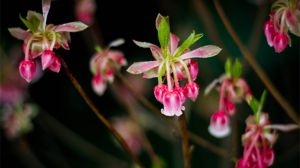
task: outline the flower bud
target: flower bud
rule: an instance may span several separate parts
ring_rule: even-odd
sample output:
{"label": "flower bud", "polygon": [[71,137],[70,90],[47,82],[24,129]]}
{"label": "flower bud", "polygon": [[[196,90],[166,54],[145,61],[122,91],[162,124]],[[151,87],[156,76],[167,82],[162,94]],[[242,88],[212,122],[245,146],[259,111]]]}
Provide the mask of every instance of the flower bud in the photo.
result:
{"label": "flower bud", "polygon": [[101,75],[100,74],[99,72],[97,75],[92,78],[92,87],[95,92],[99,95],[103,95],[104,91],[105,91],[107,86],[105,81],[103,79]]}
{"label": "flower bud", "polygon": [[154,87],[154,95],[157,100],[157,101],[162,102],[163,96],[166,90],[167,90],[167,86],[163,84],[158,84],[158,85]]}
{"label": "flower bud", "polygon": [[283,33],[277,33],[274,38],[273,40],[273,44],[275,49],[275,52],[279,53],[283,51],[287,46],[289,42],[288,35]]}
{"label": "flower bud", "polygon": [[61,64],[61,63],[58,57],[54,57],[54,61],[53,62],[50,66],[49,69],[54,72],[59,73],[60,72]]}
{"label": "flower bud", "polygon": [[187,83],[184,88],[184,91],[185,95],[193,101],[195,101],[199,93],[199,88],[197,83],[193,82],[191,83]]}
{"label": "flower bud", "polygon": [[44,70],[48,68],[50,66],[51,66],[55,59],[54,52],[50,50],[44,50],[41,57],[42,69]]}
{"label": "flower bud", "polygon": [[169,91],[170,90],[166,90],[163,96],[163,99],[162,99],[164,107],[161,111],[162,113],[163,114],[167,116],[174,116],[174,115],[178,116],[182,115],[182,111],[181,111],[183,108],[182,103],[181,96],[179,92],[175,90]]}
{"label": "flower bud", "polygon": [[197,61],[191,60],[191,62],[189,66],[189,70],[192,80],[195,81],[197,77],[199,69],[198,71],[198,65]]}
{"label": "flower bud", "polygon": [[31,80],[35,77],[36,73],[36,63],[34,61],[30,60],[24,60],[20,62],[19,67],[19,72],[22,78],[26,80],[28,82],[33,81]]}
{"label": "flower bud", "polygon": [[266,37],[268,44],[268,45],[272,47],[273,45],[273,40],[275,35],[275,31],[276,32],[274,27],[274,23],[272,19],[268,19],[270,20],[268,21],[264,24],[264,33]]}

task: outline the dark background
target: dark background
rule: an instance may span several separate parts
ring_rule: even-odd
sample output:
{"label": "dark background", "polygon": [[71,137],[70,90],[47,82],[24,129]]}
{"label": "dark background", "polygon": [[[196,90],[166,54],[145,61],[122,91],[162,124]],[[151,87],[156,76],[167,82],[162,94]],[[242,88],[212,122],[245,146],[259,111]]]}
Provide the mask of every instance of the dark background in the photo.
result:
{"label": "dark background", "polygon": [[[158,13],[170,16],[171,30],[183,40],[194,30],[199,33],[203,32],[204,36],[194,47],[209,44],[215,44],[224,49],[221,55],[210,59],[198,60],[200,77],[196,80],[200,84],[201,92],[197,103],[193,106],[189,122],[189,129],[214,143],[227,148],[231,147],[231,137],[220,140],[214,138],[208,134],[207,127],[209,123],[210,109],[217,109],[216,103],[211,103],[203,97],[204,88],[215,78],[222,74],[223,70],[224,57],[230,56],[233,58],[238,57],[243,61],[243,57],[222,24],[211,1],[203,1],[206,5],[205,9],[210,13],[211,18],[207,14],[201,15],[195,1],[189,0],[151,0],[146,1],[134,0],[101,0],[97,2],[96,22],[101,30],[99,37],[106,44],[119,37],[126,39],[125,45],[119,47],[125,54],[129,64],[135,61],[152,59],[148,50],[139,48],[133,44],[132,39],[154,43],[158,44],[155,26],[155,18]],[[255,55],[256,59],[278,89],[299,114],[299,38],[292,35],[292,47],[279,54],[274,53],[274,49],[268,46],[264,37],[262,23],[268,19],[268,13],[271,1],[262,6],[249,1],[241,1],[227,0],[221,2],[223,7],[239,36]],[[107,153],[111,154],[123,161],[129,163],[128,157],[115,145],[106,129],[98,120],[74,88],[63,71],[58,74],[47,71],[39,81],[29,86],[31,101],[39,105],[42,110],[48,113],[74,132]],[[68,143],[59,140],[59,133],[51,131],[51,126],[40,115],[34,120],[35,130],[23,137],[28,143],[31,150],[45,167],[104,167],[105,162],[85,155],[83,151]],[[89,60],[94,51],[93,39],[87,36],[87,32],[71,34],[72,40],[69,51],[59,50],[58,53],[64,57],[70,68],[104,115],[108,117],[126,114],[125,110],[115,99],[109,90],[101,97],[95,95],[90,86],[91,73],[89,71]],[[24,27],[19,19],[19,14],[25,17],[28,9],[41,12],[41,2],[37,0],[10,0],[1,2],[1,46],[7,52],[16,42],[21,48],[21,43],[8,34],[7,27]],[[299,167],[299,130],[288,133],[279,133],[279,139],[275,145],[275,162],[272,167],[282,167],[295,168]],[[1,133],[1,168],[26,167],[32,158],[25,158],[19,154],[16,144],[20,144],[20,140],[8,141]],[[157,153],[166,160],[168,167],[180,167],[181,161],[176,160],[177,155],[180,151],[180,144],[171,144],[149,129],[146,133]],[[233,167],[232,162],[223,159],[200,146],[195,145],[192,160],[193,167]],[[52,4],[47,23],[57,24],[74,21],[74,1],[68,0],[55,0]],[[291,123],[292,121],[269,93],[264,110],[268,112],[273,123]],[[245,68],[244,77],[248,82],[255,96],[259,96],[264,89],[264,85],[245,61]],[[237,115],[239,136],[243,133],[245,125],[244,120],[251,113],[246,104],[238,105]],[[209,35],[206,31],[211,31],[204,25],[205,19],[209,20],[210,25],[217,31]],[[236,156],[241,156],[242,148],[240,139],[237,139],[239,150]],[[159,107],[161,106],[154,101],[151,91],[146,96]],[[141,158],[144,163],[149,163],[149,159],[142,153]],[[219,37],[222,42],[213,40],[212,35]],[[156,80],[147,80],[151,86],[155,84]],[[258,25],[257,34],[254,30]]]}

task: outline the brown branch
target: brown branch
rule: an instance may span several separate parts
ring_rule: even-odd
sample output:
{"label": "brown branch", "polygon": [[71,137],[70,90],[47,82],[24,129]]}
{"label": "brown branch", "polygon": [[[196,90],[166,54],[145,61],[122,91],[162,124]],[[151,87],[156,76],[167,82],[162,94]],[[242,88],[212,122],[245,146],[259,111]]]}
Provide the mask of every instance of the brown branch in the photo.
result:
{"label": "brown branch", "polygon": [[214,4],[219,15],[227,30],[240,50],[243,55],[259,78],[260,78],[266,87],[285,111],[291,119],[299,125],[300,125],[300,120],[297,115],[296,111],[293,108],[287,101],[279,92],[272,83],[266,74],[263,70],[257,63],[250,51],[245,47],[235,32],[233,28],[225,14],[220,4],[217,0],[214,0]]}
{"label": "brown branch", "polygon": [[94,113],[102,123],[106,126],[109,131],[116,139],[120,144],[124,150],[128,153],[131,159],[141,168],[143,168],[144,167],[137,157],[135,156],[125,141],[121,136],[110,123],[100,112],[96,107],[89,97],[87,95],[77,80],[71,72],[66,63],[60,55],[59,57],[60,59],[62,64],[65,69],[67,75],[74,86],[85,101]]}
{"label": "brown branch", "polygon": [[[118,78],[121,80],[133,96],[143,105],[151,111],[162,118],[161,115],[160,110],[157,108],[149,101],[143,96],[135,90],[127,79],[123,77],[121,73],[116,73]],[[188,131],[189,139],[195,143],[222,157],[227,159],[230,158],[227,153],[224,149],[217,146],[213,144],[201,137],[190,131]],[[176,126],[171,122],[167,118],[163,117],[164,121],[170,125],[174,128],[176,128]]]}
{"label": "brown branch", "polygon": [[190,160],[191,160],[190,155],[190,154],[189,137],[187,125],[187,123],[186,119],[185,114],[184,114],[179,117],[179,122],[181,130],[182,149],[183,153],[184,164],[184,168],[189,168],[191,167]]}

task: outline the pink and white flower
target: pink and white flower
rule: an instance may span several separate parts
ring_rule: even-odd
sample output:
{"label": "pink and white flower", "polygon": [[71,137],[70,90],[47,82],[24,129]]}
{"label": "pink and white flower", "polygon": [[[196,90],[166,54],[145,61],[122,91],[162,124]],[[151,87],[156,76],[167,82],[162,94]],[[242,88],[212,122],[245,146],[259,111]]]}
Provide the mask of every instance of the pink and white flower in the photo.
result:
{"label": "pink and white flower", "polygon": [[289,32],[299,37],[300,37],[300,10],[297,1],[283,0],[277,0],[272,6],[272,10],[270,15],[270,19],[265,23],[264,28],[264,32],[269,46],[274,47],[275,51],[275,52],[279,53],[283,51],[288,45],[291,46],[291,42],[289,34],[288,35]]}
{"label": "pink and white flower", "polygon": [[43,70],[48,68],[53,71],[58,73],[60,70],[60,60],[55,56],[54,49],[57,49],[61,47],[69,51],[70,32],[76,32],[81,31],[87,28],[87,26],[80,22],[72,22],[59,25],[46,24],[48,13],[49,13],[51,0],[42,0],[42,14],[32,11],[28,11],[26,19],[20,17],[22,21],[28,29],[24,30],[18,27],[16,28],[10,28],[8,29],[12,36],[20,40],[23,40],[23,51],[25,55],[25,62],[23,61],[20,65],[20,75],[28,82],[30,82],[34,76],[34,71],[35,63],[33,63],[40,55]]}
{"label": "pink and white flower", "polygon": [[[159,14],[156,20],[156,26],[161,47],[150,43],[144,42],[134,41],[135,44],[143,48],[149,48],[155,60],[153,61],[149,61],[133,63],[127,70],[130,74],[143,74],[143,78],[158,78],[158,84],[154,89],[154,94],[157,100],[162,103],[164,107],[161,111],[165,116],[178,116],[182,114],[183,104],[186,100],[186,96],[193,100],[197,98],[199,91],[198,85],[194,82],[198,73],[198,63],[192,59],[197,58],[208,58],[217,55],[222,49],[213,45],[204,46],[191,51],[188,48],[204,35],[192,33],[186,41],[182,45],[178,46],[179,38],[170,32],[169,24],[166,17],[164,17]],[[184,80],[188,80],[183,90],[179,82]],[[163,77],[166,79],[166,86],[164,83]]]}
{"label": "pink and white flower", "polygon": [[116,47],[124,43],[124,39],[118,39],[112,42],[111,42],[107,48],[103,49],[99,47],[97,47],[97,53],[95,53],[92,57],[90,61],[90,69],[93,75],[92,82],[92,86],[97,95],[103,95],[107,87],[107,83],[112,83],[114,80],[114,74],[122,68],[120,67],[126,66],[127,62],[122,52],[115,50],[109,49],[112,47]]}
{"label": "pink and white flower", "polygon": [[223,111],[217,111],[216,113],[215,111],[211,117],[210,124],[208,128],[209,132],[214,136],[218,138],[221,138],[226,136],[230,133],[229,118],[227,114]]}

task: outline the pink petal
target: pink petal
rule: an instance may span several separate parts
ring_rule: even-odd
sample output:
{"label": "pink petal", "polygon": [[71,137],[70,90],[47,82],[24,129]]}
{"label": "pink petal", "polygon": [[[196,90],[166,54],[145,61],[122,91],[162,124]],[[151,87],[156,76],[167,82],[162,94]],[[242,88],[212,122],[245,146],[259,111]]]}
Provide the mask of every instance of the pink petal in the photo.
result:
{"label": "pink petal", "polygon": [[81,31],[87,28],[88,26],[83,23],[78,21],[79,22],[73,22],[67,23],[60,25],[59,25],[54,28],[55,32],[76,32]]}
{"label": "pink petal", "polygon": [[9,28],[8,30],[12,36],[20,40],[24,40],[26,38],[30,35],[31,35],[31,33],[22,29],[18,27],[19,28]]}
{"label": "pink petal", "polygon": [[160,48],[154,45],[150,47],[151,52],[153,56],[156,60],[159,60],[163,58],[163,56],[162,52]]}
{"label": "pink petal", "polygon": [[177,48],[179,40],[179,38],[175,35],[171,33],[170,34],[169,49],[171,54],[175,54],[174,53]]}
{"label": "pink petal", "polygon": [[183,103],[181,99],[180,93],[179,93],[176,91],[166,91],[163,97],[163,103],[164,107],[161,111],[161,113],[167,116],[174,116],[174,115],[178,116],[182,115],[182,103]]}
{"label": "pink petal", "polygon": [[266,37],[268,44],[268,45],[272,47],[273,45],[273,39],[275,35],[275,32],[274,23],[272,19],[271,19],[265,23],[264,28],[264,33]]}
{"label": "pink petal", "polygon": [[51,1],[52,0],[42,0],[42,9],[44,18],[47,18],[48,13],[50,9]]}
{"label": "pink petal", "polygon": [[60,72],[61,64],[61,63],[58,57],[55,57],[53,62],[50,66],[49,69],[54,72],[59,73]]}
{"label": "pink petal", "polygon": [[275,52],[279,53],[283,51],[287,46],[289,42],[289,39],[288,34],[282,33],[281,34],[280,32],[276,34],[273,40],[273,44],[274,46]]}
{"label": "pink petal", "polygon": [[103,94],[105,91],[107,86],[104,80],[100,74],[98,73],[97,75],[92,78],[92,86],[93,90],[97,93],[96,94],[100,95],[104,95]]}
{"label": "pink petal", "polygon": [[158,76],[158,68],[156,68],[158,67],[154,68],[148,71],[144,72],[143,77],[144,78],[149,79],[154,78]]}
{"label": "pink petal", "polygon": [[55,59],[55,55],[53,51],[49,50],[45,50],[45,52],[44,50],[41,57],[42,69],[44,70],[50,66],[54,61]]}
{"label": "pink petal", "polygon": [[217,55],[222,49],[216,46],[212,45],[207,45],[199,48],[186,53],[180,56],[179,58],[183,59],[198,58],[207,58]]}
{"label": "pink petal", "polygon": [[160,62],[156,61],[148,61],[144,62],[140,62],[134,63],[127,69],[127,72],[134,74],[140,74],[147,71],[152,69],[160,65]]}

